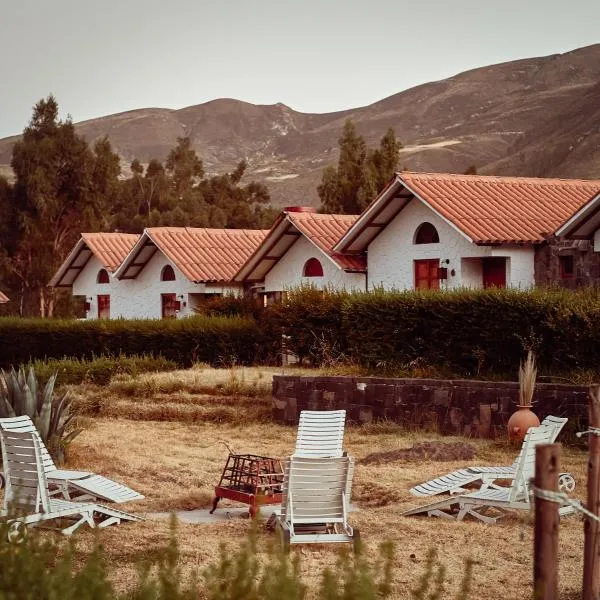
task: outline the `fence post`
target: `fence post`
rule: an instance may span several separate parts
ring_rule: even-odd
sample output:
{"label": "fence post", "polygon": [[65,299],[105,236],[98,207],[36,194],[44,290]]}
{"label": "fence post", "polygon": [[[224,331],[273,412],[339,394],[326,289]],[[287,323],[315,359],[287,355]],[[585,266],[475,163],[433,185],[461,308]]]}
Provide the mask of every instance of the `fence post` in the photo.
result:
{"label": "fence post", "polygon": [[[535,496],[534,572],[534,599],[539,600],[558,600],[558,577],[557,573],[558,559],[558,543],[559,507],[557,503]],[[534,482],[535,488],[554,492],[558,492],[558,475],[560,471],[560,444],[544,444],[536,447],[535,477]]]}
{"label": "fence post", "polygon": [[[583,585],[583,600],[598,600],[600,596],[599,567],[599,523],[595,520],[585,518],[584,525],[584,562]],[[589,450],[587,492],[587,509],[596,515],[600,515],[600,437],[592,433],[589,437]],[[589,392],[589,428],[600,428],[600,386],[592,385]]]}

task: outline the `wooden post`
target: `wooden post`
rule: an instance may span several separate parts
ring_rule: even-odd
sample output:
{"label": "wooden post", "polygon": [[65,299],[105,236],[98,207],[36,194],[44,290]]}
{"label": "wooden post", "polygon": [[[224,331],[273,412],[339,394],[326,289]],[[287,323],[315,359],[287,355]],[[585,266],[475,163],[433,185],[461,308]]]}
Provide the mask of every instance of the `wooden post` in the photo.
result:
{"label": "wooden post", "polygon": [[[598,600],[600,596],[599,567],[599,535],[600,525],[597,521],[585,518],[584,525],[584,562],[583,585],[583,600]],[[588,479],[587,484],[588,490],[586,508],[596,515],[600,515],[600,437],[590,433],[589,440]],[[589,428],[600,428],[600,386],[592,385],[589,392]]]}
{"label": "wooden post", "polygon": [[[558,546],[559,504],[539,497],[535,497],[535,525],[534,548],[534,599],[539,600],[558,600]],[[560,471],[560,444],[543,444],[536,447],[535,479],[534,483],[536,488],[553,492],[558,492],[558,475]]]}

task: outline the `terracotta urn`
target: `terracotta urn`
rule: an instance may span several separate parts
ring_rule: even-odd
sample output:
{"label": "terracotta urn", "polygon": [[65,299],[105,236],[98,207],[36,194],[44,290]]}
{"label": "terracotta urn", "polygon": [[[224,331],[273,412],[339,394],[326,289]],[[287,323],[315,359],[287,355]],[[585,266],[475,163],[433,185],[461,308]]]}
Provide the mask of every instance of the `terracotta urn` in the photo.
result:
{"label": "terracotta urn", "polygon": [[507,426],[509,438],[514,441],[522,441],[530,427],[536,427],[540,425],[540,420],[531,409],[531,405],[520,405],[517,410],[517,411],[512,414],[508,421]]}

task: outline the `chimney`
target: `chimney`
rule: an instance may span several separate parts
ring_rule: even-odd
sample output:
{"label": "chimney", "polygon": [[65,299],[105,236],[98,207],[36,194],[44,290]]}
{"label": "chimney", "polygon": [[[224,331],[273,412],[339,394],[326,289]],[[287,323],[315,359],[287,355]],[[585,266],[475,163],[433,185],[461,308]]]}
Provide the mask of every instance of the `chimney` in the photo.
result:
{"label": "chimney", "polygon": [[284,208],[284,212],[293,213],[315,213],[317,212],[316,208],[308,206],[289,206]]}

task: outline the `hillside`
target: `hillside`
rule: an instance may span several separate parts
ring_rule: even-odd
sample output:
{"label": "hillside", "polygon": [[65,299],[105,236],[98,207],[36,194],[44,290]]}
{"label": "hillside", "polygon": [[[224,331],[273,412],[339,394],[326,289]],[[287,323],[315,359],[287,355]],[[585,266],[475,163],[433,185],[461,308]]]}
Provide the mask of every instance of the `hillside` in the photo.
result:
{"label": "hillside", "polygon": [[[270,188],[274,204],[318,204],[316,189],[323,168],[337,159],[337,141],[345,118],[352,118],[370,145],[375,145],[388,127],[393,127],[405,147],[401,155],[400,167],[416,170],[460,172],[474,164],[480,173],[593,178],[600,178],[600,44],[559,55],[516,61],[475,69],[444,80],[419,86],[394,95],[368,106],[334,113],[308,114],[298,112],[282,104],[256,105],[232,99],[221,99],[178,110],[152,108],[135,110],[81,122],[76,129],[90,141],[107,134],[126,163],[136,156],[145,162],[154,157],[164,159],[178,136],[189,135],[208,172],[217,173],[233,167],[239,159],[246,158],[250,166],[247,177],[264,181]],[[0,139],[0,173],[5,172],[16,137]]]}

